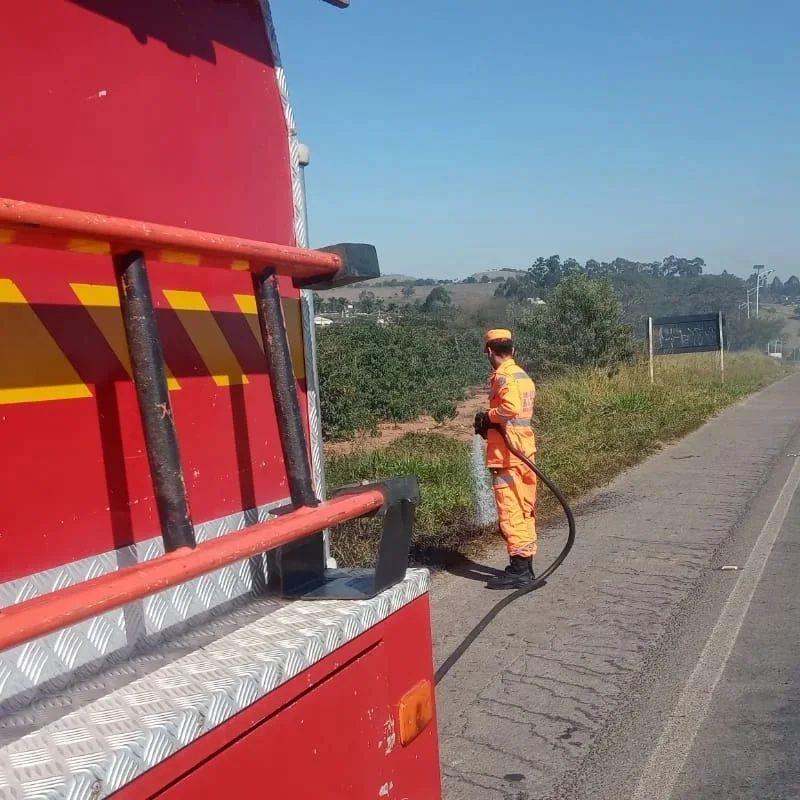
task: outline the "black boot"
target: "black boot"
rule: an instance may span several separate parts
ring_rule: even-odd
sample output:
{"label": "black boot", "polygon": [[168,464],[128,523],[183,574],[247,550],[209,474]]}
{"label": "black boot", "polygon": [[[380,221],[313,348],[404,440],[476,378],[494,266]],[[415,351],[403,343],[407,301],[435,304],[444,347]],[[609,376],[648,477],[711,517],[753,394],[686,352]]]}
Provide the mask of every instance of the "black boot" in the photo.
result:
{"label": "black boot", "polygon": [[496,590],[524,588],[534,582],[535,576],[532,567],[532,557],[511,556],[509,567],[506,567],[504,574],[489,580],[486,585],[487,588]]}

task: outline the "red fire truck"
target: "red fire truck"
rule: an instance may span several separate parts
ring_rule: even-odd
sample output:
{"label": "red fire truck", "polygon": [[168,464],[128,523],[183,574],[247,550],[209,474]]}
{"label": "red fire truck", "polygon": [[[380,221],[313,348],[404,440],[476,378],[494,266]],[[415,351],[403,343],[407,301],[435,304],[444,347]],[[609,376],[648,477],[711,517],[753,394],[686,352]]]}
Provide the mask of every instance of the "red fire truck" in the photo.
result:
{"label": "red fire truck", "polygon": [[[32,0],[7,4],[0,32],[0,154],[0,433],[3,458],[0,484],[0,795],[1,800],[258,797],[436,800],[440,792],[426,572],[407,569],[407,551],[419,488],[410,476],[350,487],[325,498],[311,293],[379,274],[374,247],[349,243],[311,251],[306,246],[300,151],[268,6],[258,0]],[[341,522],[370,515],[383,519],[374,570],[333,569],[324,531]]]}

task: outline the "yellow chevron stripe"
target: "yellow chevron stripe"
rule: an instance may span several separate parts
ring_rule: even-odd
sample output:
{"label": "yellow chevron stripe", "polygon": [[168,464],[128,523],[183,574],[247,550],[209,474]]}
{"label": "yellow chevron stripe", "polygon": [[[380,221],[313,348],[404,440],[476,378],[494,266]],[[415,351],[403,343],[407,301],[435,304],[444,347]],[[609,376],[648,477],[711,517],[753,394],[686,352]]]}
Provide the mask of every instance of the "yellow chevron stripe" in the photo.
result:
{"label": "yellow chevron stripe", "polygon": [[[132,376],[132,370],[125,331],[120,309],[119,293],[116,285],[70,283],[70,287],[82,304],[128,374]],[[167,382],[169,391],[180,390],[180,385],[167,366]]]}
{"label": "yellow chevron stripe", "polygon": [[69,240],[67,244],[67,249],[73,252],[96,255],[105,255],[110,254],[111,250],[110,243],[105,241],[89,239],[75,238]]}
{"label": "yellow chevron stripe", "polygon": [[14,282],[4,278],[0,280],[0,404],[6,404],[92,397],[91,393]]}
{"label": "yellow chevron stripe", "polygon": [[219,386],[246,384],[248,381],[229,344],[218,324],[211,313],[208,304],[200,291],[165,290],[164,294],[168,302],[175,312],[204,362],[215,383]]}
{"label": "yellow chevron stripe", "polygon": [[[303,380],[306,376],[302,322],[302,314],[300,300],[282,299],[282,306],[292,360],[293,372],[296,378]],[[234,298],[240,310],[244,314],[250,328],[263,352],[263,342],[257,312],[255,296],[248,294],[234,294]]]}
{"label": "yellow chevron stripe", "polygon": [[160,259],[162,262],[169,263],[183,264],[193,266],[198,266],[200,263],[200,256],[190,253],[180,251],[166,250],[162,250],[160,253]]}

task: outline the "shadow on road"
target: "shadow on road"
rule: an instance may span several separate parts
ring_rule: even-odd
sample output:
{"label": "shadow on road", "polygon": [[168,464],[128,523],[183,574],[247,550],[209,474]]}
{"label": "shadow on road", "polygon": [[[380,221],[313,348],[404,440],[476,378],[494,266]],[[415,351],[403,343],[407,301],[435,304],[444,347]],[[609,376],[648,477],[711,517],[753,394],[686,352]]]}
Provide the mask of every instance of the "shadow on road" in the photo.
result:
{"label": "shadow on road", "polygon": [[502,575],[503,569],[498,568],[478,563],[459,552],[448,548],[429,547],[414,553],[414,560],[420,563],[466,579],[482,582],[486,582],[490,578]]}

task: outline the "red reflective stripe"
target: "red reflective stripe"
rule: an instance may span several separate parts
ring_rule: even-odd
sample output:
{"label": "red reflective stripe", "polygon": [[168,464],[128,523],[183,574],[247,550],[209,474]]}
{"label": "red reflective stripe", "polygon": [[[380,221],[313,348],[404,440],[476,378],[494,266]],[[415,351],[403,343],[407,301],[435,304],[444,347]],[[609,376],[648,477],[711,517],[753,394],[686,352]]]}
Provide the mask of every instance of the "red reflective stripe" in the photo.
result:
{"label": "red reflective stripe", "polygon": [[140,250],[150,259],[245,271],[260,271],[267,267],[300,278],[328,276],[336,273],[342,266],[341,258],[335,254],[188,229],[184,228],[32,203],[0,197],[0,243],[45,247],[99,255]]}
{"label": "red reflective stripe", "polygon": [[330,526],[364,515],[381,507],[385,501],[382,492],[375,488],[364,491],[340,496],[312,508],[302,507],[277,518],[199,545],[193,550],[182,548],[144,563],[125,568],[76,585],[10,606],[0,612],[0,651],[16,646],[148,596],[226,566],[299,539]]}

